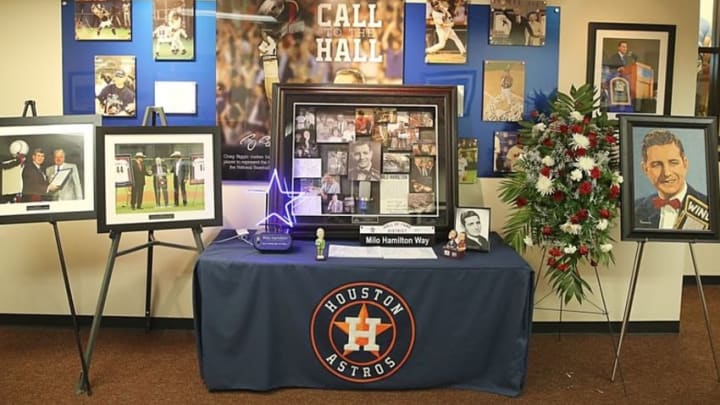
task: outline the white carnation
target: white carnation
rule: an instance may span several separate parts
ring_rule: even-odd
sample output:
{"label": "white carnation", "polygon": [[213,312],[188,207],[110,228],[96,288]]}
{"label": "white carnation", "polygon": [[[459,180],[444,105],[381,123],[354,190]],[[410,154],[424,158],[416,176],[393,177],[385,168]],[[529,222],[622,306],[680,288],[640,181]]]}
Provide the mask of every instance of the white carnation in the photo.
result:
{"label": "white carnation", "polygon": [[573,141],[573,143],[575,147],[575,149],[579,148],[586,149],[588,148],[590,144],[589,140],[586,136],[582,134],[577,133],[572,135]]}
{"label": "white carnation", "polygon": [[576,182],[581,180],[582,178],[582,173],[580,170],[576,169],[574,169],[570,174],[570,176],[571,180],[576,181]]}
{"label": "white carnation", "polygon": [[545,131],[547,127],[546,127],[545,123],[541,122],[539,123],[534,125],[532,129],[532,132],[535,134],[539,132],[543,132]]}
{"label": "white carnation", "polygon": [[542,163],[546,166],[551,167],[555,165],[555,160],[550,156],[546,156],[542,159]]}
{"label": "white carnation", "polygon": [[615,171],[614,173],[613,171],[613,183],[618,185],[623,183],[624,180],[623,177],[619,172]]}
{"label": "white carnation", "polygon": [[579,122],[579,121],[583,121],[584,117],[580,112],[576,111],[572,111],[570,114],[570,118],[574,121]]}
{"label": "white carnation", "polygon": [[569,254],[574,254],[577,250],[577,248],[576,247],[572,245],[568,245],[563,249],[564,253]]}
{"label": "white carnation", "polygon": [[601,251],[605,253],[606,253],[612,250],[613,247],[612,244],[608,243],[604,244],[602,244],[599,246]]}
{"label": "white carnation", "polygon": [[578,159],[576,165],[578,167],[582,170],[589,172],[596,164],[595,160],[592,158],[587,156],[583,156]]}
{"label": "white carnation", "polygon": [[538,179],[535,186],[538,192],[544,195],[548,195],[552,193],[554,191],[553,186],[552,180],[547,177],[541,175]]}
{"label": "white carnation", "polygon": [[523,240],[524,244],[531,247],[532,245],[533,247],[533,241],[531,236],[527,234]]}
{"label": "white carnation", "polygon": [[571,234],[576,235],[580,233],[581,227],[579,224],[573,224],[569,222],[567,222],[561,225],[560,224],[560,229],[564,232]]}
{"label": "white carnation", "polygon": [[606,230],[609,224],[609,222],[608,220],[603,218],[599,220],[596,226],[596,229],[601,230],[601,231]]}

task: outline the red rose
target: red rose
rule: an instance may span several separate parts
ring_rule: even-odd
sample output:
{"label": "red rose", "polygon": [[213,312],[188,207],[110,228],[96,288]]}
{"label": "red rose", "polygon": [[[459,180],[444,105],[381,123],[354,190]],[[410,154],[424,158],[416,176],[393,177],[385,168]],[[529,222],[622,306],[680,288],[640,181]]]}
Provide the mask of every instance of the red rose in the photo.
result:
{"label": "red rose", "polygon": [[569,267],[570,266],[566,263],[562,263],[557,266],[558,270],[563,271],[563,272],[567,270]]}
{"label": "red rose", "polygon": [[536,110],[532,110],[534,111],[531,111],[531,117],[533,118],[537,118],[539,114]]}
{"label": "red rose", "polygon": [[564,197],[564,193],[562,191],[558,190],[557,190],[553,193],[553,197],[552,197],[555,202],[559,202],[563,201]]}
{"label": "red rose", "polygon": [[562,124],[559,129],[562,134],[567,134],[569,128],[567,127],[569,126]]}
{"label": "red rose", "polygon": [[592,191],[592,185],[590,182],[584,181],[586,182],[581,183],[578,189],[579,194],[582,196],[589,195]]}
{"label": "red rose", "polygon": [[550,148],[554,146],[554,143],[552,139],[548,137],[549,138],[545,138],[543,142],[543,145]]}
{"label": "red rose", "polygon": [[592,132],[588,134],[588,138],[589,142],[591,148],[595,148],[597,145],[597,134],[596,134],[593,132]]}
{"label": "red rose", "polygon": [[586,116],[583,119],[583,124],[587,125],[588,124],[589,124],[591,120],[590,117]]}
{"label": "red rose", "polygon": [[578,250],[579,254],[583,256],[587,255],[589,251],[589,250],[585,245],[581,245]]}
{"label": "red rose", "polygon": [[575,124],[571,126],[572,133],[583,133],[583,128],[582,126],[578,124]]}
{"label": "red rose", "polygon": [[556,263],[556,259],[552,257],[549,257],[547,261],[548,266],[553,267],[554,267]]}
{"label": "red rose", "polygon": [[555,257],[559,257],[563,255],[563,254],[560,248],[556,246],[554,247],[553,247],[548,251],[549,255]]}
{"label": "red rose", "polygon": [[589,214],[587,209],[580,209],[576,215],[582,220],[584,220],[588,218]]}
{"label": "red rose", "polygon": [[580,218],[576,215],[574,215],[570,217],[570,222],[573,224],[578,224],[580,222]]}
{"label": "red rose", "polygon": [[619,197],[620,193],[620,188],[616,185],[612,185],[609,190],[609,197],[612,199]]}
{"label": "red rose", "polygon": [[575,157],[582,157],[586,155],[586,150],[583,148],[577,148],[579,149],[575,150]]}
{"label": "red rose", "polygon": [[608,144],[613,145],[616,141],[615,135],[609,134],[605,136],[605,140]]}
{"label": "red rose", "polygon": [[523,197],[518,197],[516,200],[516,206],[519,208],[526,206],[528,203],[527,199]]}
{"label": "red rose", "polygon": [[547,177],[550,177],[551,170],[550,167],[545,166],[541,168],[540,172],[543,176]]}
{"label": "red rose", "polygon": [[546,225],[542,229],[542,234],[548,236],[552,234],[552,229],[551,227]]}
{"label": "red rose", "polygon": [[594,166],[590,173],[591,178],[596,179],[600,178],[601,174],[601,170],[598,168],[600,167]]}
{"label": "red rose", "polygon": [[604,208],[601,208],[598,213],[601,218],[609,219],[611,215],[610,211],[608,209]]}

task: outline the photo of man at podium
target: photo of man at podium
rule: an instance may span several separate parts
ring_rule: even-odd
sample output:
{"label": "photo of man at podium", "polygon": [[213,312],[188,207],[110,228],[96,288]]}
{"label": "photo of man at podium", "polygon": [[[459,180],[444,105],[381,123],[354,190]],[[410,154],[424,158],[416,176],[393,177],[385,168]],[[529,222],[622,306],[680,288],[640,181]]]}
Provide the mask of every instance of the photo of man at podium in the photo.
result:
{"label": "photo of man at podium", "polygon": [[641,50],[636,52],[631,48],[629,40],[613,38],[606,38],[603,42],[603,56],[601,95],[601,106],[609,112],[617,113],[628,112],[655,112],[657,101],[653,66],[657,66],[657,52],[652,51],[659,48],[659,41],[640,39],[632,40],[632,45],[637,46]]}

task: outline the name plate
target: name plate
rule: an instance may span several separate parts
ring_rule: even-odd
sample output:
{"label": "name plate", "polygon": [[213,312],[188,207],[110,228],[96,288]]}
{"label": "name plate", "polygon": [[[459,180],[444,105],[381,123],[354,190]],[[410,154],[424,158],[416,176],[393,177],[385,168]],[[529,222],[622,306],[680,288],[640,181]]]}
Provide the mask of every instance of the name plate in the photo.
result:
{"label": "name plate", "polygon": [[362,245],[377,246],[400,247],[430,247],[434,245],[435,241],[435,230],[433,226],[412,226],[404,222],[398,221],[394,221],[382,225],[360,226],[360,242]]}
{"label": "name plate", "polygon": [[290,234],[286,233],[264,232],[255,234],[253,238],[253,246],[258,250],[262,252],[277,252],[288,251],[292,246],[292,238]]}

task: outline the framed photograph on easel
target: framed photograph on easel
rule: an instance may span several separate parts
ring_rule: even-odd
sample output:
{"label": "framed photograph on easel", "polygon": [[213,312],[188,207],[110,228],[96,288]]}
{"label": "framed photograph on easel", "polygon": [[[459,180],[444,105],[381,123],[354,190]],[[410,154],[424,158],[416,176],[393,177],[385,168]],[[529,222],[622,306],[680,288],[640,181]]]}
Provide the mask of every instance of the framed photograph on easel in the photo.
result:
{"label": "framed photograph on easel", "polygon": [[490,208],[481,208],[457,207],[455,215],[455,229],[460,236],[464,238],[467,250],[473,250],[486,252],[490,252],[489,232],[490,234]]}
{"label": "framed photograph on easel", "polygon": [[94,143],[96,127],[100,125],[100,116],[89,115],[83,116],[38,117],[26,118],[0,118],[0,224],[83,219],[95,218],[95,166]]}
{"label": "framed photograph on easel", "polygon": [[717,134],[717,123],[715,117],[689,117],[634,115],[620,115],[621,167],[624,179],[622,186],[622,240],[692,241],[697,240],[717,241],[720,237],[720,217],[718,185]]}

